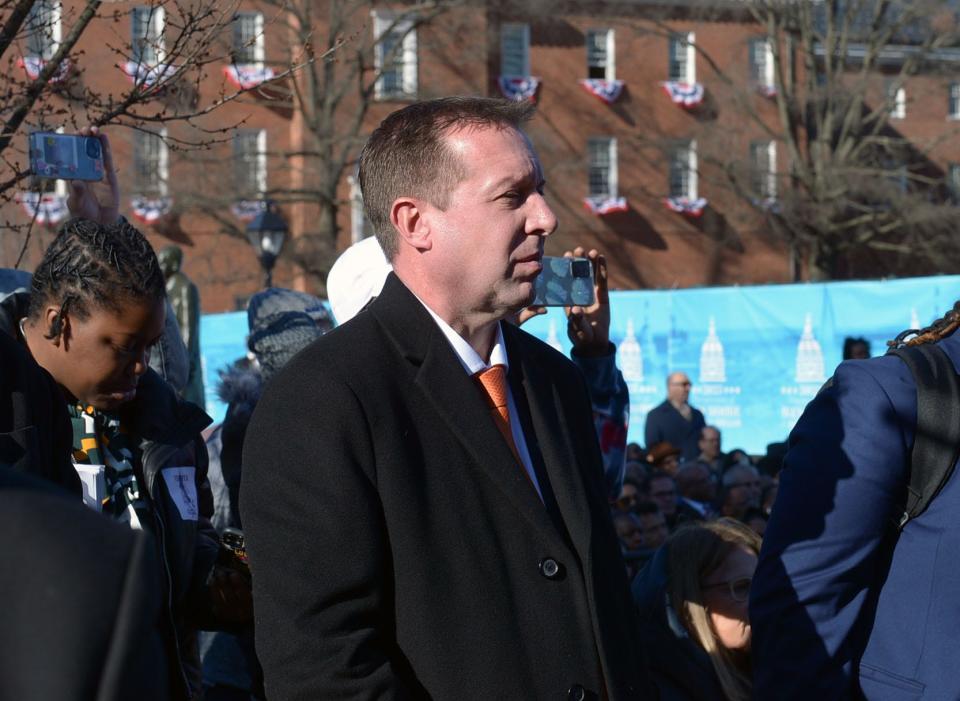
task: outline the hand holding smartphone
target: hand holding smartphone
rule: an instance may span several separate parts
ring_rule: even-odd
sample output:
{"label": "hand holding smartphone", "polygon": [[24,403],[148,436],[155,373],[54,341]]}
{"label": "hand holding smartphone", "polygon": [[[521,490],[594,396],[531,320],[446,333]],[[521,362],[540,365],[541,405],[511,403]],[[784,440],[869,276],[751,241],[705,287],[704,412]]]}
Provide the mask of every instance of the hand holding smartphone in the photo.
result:
{"label": "hand holding smartphone", "polygon": [[34,132],[29,135],[30,168],[36,177],[47,179],[98,181],[103,179],[105,172],[103,151],[99,137],[94,135],[59,134],[54,132]]}

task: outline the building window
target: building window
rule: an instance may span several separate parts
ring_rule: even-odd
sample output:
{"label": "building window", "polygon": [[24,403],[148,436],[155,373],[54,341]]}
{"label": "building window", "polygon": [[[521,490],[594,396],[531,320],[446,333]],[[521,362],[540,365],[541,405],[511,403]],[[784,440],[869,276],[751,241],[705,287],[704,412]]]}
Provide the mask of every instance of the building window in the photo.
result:
{"label": "building window", "polygon": [[681,34],[672,35],[669,39],[669,80],[689,84],[696,83],[696,68],[694,46],[694,33]]}
{"label": "building window", "polygon": [[374,11],[375,66],[378,76],[375,87],[375,98],[382,99],[413,98],[417,93],[417,40],[414,19],[409,16],[400,16],[390,11]]}
{"label": "building window", "polygon": [[948,100],[948,118],[960,120],[960,83],[953,83],[949,85]]}
{"label": "building window", "polygon": [[233,138],[234,168],[235,184],[237,192],[240,198],[250,200],[260,199],[267,190],[267,167],[266,130],[243,130],[236,133]]}
{"label": "building window", "polygon": [[948,193],[954,203],[960,203],[960,164],[956,163],[951,163],[948,165],[947,178],[947,187]]}
{"label": "building window", "polygon": [[167,195],[168,157],[168,150],[165,141],[166,131],[162,130],[158,133],[139,131],[134,133],[134,189],[136,194],[145,197],[163,197]]}
{"label": "building window", "polygon": [[351,243],[356,243],[375,234],[372,225],[367,217],[365,213],[362,194],[358,179],[353,176],[348,176],[348,182],[350,189],[351,217]]}
{"label": "building window", "polygon": [[254,64],[262,66],[264,58],[263,14],[258,12],[238,12],[235,16],[233,23],[233,33],[231,57],[234,64]]}
{"label": "building window", "polygon": [[50,60],[56,51],[61,40],[61,4],[56,0],[35,0],[29,11],[24,25],[27,32],[27,56]]}
{"label": "building window", "polygon": [[617,196],[617,144],[616,139],[608,137],[595,137],[588,140],[588,187],[590,197],[605,198],[612,198]]}
{"label": "building window", "polygon": [[132,52],[131,59],[134,63],[150,66],[156,66],[163,62],[165,55],[163,36],[164,32],[164,8],[157,6],[139,6],[134,8],[132,12],[131,42]]}
{"label": "building window", "polygon": [[765,38],[756,38],[750,41],[749,50],[750,73],[752,82],[756,85],[765,88],[773,88],[775,85],[774,64],[772,46],[771,42]]}
{"label": "building window", "polygon": [[511,23],[501,25],[501,76],[529,76],[531,72],[529,52],[530,42],[529,24]]}
{"label": "building window", "polygon": [[889,83],[886,90],[886,95],[890,105],[890,119],[906,119],[906,97],[905,88],[902,86],[897,87],[894,83]]}
{"label": "building window", "polygon": [[698,199],[697,174],[697,158],[695,141],[676,142],[670,153],[669,168],[669,197],[674,198],[686,198],[690,200]]}
{"label": "building window", "polygon": [[587,77],[591,79],[615,80],[615,71],[614,60],[615,54],[614,33],[612,29],[596,29],[587,31],[586,38],[587,60]]}
{"label": "building window", "polygon": [[776,143],[772,141],[760,141],[751,143],[750,147],[751,167],[751,182],[752,192],[758,197],[765,200],[774,199],[777,195],[776,166]]}

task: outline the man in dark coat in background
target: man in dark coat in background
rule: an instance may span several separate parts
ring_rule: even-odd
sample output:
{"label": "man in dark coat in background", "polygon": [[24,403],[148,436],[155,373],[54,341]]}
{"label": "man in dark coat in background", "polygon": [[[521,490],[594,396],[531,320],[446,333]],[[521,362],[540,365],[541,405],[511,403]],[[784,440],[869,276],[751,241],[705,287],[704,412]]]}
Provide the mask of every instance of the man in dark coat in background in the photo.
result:
{"label": "man in dark coat in background", "polygon": [[646,418],[645,433],[646,447],[649,448],[658,443],[666,442],[681,449],[681,461],[695,460],[700,453],[699,442],[702,430],[706,425],[703,413],[689,404],[689,397],[692,384],[688,376],[682,372],[670,373],[667,382],[667,399],[649,412]]}
{"label": "man in dark coat in background", "polygon": [[544,198],[542,169],[520,125],[531,115],[531,106],[484,98],[447,98],[412,105],[389,116],[370,138],[360,158],[360,178],[366,210],[395,271],[368,308],[303,351],[276,375],[257,404],[245,441],[241,504],[254,581],[257,642],[269,698],[409,699],[652,699],[638,649],[633,611],[603,483],[603,467],[585,381],[569,359],[503,320],[531,302],[545,238],[558,226]]}

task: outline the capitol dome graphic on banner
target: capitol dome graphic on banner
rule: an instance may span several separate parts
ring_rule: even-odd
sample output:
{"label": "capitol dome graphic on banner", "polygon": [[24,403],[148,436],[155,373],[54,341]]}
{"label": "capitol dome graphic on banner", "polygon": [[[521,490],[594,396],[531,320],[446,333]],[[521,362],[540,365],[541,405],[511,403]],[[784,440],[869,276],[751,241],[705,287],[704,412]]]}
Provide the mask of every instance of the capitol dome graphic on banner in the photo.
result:
{"label": "capitol dome graphic on banner", "polygon": [[708,335],[701,347],[700,360],[700,371],[699,382],[704,383],[721,383],[726,382],[725,360],[724,349],[716,332],[715,317],[710,317]]}
{"label": "capitol dome graphic on banner", "polygon": [[559,339],[557,331],[557,325],[555,320],[551,319],[549,327],[548,335],[545,341],[548,345],[555,349],[559,352],[564,353],[563,347]]}
{"label": "capitol dome graphic on banner", "polygon": [[813,329],[812,314],[806,313],[803,332],[798,345],[796,363],[796,383],[821,383],[825,381],[823,352],[820,345],[814,336]]}
{"label": "capitol dome graphic on banner", "polygon": [[644,368],[642,351],[636,337],[633,319],[628,317],[625,337],[621,342],[618,349],[621,372],[626,382],[642,383],[644,379]]}

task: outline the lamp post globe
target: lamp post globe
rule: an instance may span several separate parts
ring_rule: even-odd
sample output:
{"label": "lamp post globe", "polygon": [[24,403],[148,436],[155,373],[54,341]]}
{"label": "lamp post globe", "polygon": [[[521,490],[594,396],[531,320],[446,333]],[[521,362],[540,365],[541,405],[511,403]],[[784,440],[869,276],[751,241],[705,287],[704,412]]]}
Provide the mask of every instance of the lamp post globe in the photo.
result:
{"label": "lamp post globe", "polygon": [[265,274],[265,288],[272,287],[272,269],[282,249],[288,230],[287,224],[279,212],[276,202],[267,201],[263,209],[249,222],[246,228],[246,234],[249,242],[257,252],[258,258]]}

